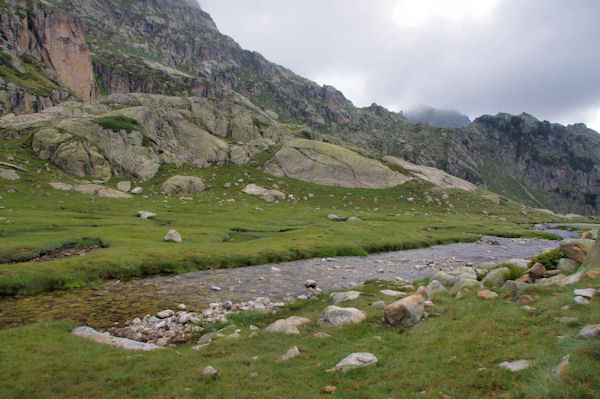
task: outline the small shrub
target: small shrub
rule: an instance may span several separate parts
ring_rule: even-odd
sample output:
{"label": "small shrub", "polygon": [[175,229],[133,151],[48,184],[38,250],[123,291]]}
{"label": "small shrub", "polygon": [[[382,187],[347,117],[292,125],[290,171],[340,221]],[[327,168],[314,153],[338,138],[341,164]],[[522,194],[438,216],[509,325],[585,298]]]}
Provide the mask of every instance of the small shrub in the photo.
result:
{"label": "small shrub", "polygon": [[115,132],[119,132],[121,130],[125,130],[128,134],[133,130],[137,130],[137,120],[123,115],[112,115],[97,119],[95,122],[104,128],[112,130]]}
{"label": "small shrub", "polygon": [[492,270],[505,267],[509,269],[503,277],[507,280],[515,280],[524,274],[525,270],[525,269],[522,268],[515,265],[511,263],[502,263],[494,266],[489,269],[488,268],[488,273]]}
{"label": "small shrub", "polygon": [[560,248],[557,248],[550,251],[545,252],[535,257],[528,263],[528,267],[532,266],[537,262],[542,263],[547,270],[553,270],[557,267],[559,260],[563,257]]}
{"label": "small shrub", "polygon": [[309,140],[312,139],[312,136],[310,132],[306,130],[302,130],[300,134],[302,138],[309,139]]}
{"label": "small shrub", "polygon": [[252,118],[253,124],[254,126],[260,129],[261,128],[265,127],[265,128],[270,126],[271,125],[269,122],[263,121],[255,117]]}

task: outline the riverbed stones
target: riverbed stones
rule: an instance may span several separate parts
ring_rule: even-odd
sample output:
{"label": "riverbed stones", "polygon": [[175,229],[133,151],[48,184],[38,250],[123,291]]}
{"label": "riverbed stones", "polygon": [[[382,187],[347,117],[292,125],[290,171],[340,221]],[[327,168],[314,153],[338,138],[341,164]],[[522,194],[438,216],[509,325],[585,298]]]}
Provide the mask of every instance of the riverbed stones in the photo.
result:
{"label": "riverbed stones", "polygon": [[583,262],[592,248],[595,242],[594,240],[584,239],[571,239],[569,240],[564,240],[560,242],[560,247],[561,251],[566,257],[576,261],[577,262]]}
{"label": "riverbed stones", "polygon": [[345,325],[358,323],[365,319],[366,317],[365,313],[355,308],[345,308],[332,305],[325,308],[318,321],[318,325],[326,327],[341,327]]}
{"label": "riverbed stones", "polygon": [[265,328],[266,332],[282,333],[288,335],[295,335],[300,333],[297,327],[311,322],[309,319],[295,316],[288,317],[290,318],[277,320]]}
{"label": "riverbed stones", "polygon": [[496,269],[490,270],[487,274],[482,280],[482,285],[489,287],[497,287],[503,285],[510,270],[506,267]]}
{"label": "riverbed stones", "polygon": [[200,178],[193,176],[186,176],[176,175],[166,180],[161,186],[161,192],[169,195],[186,194],[192,194],[199,193],[205,190],[205,186],[203,182]]}
{"label": "riverbed stones", "polygon": [[82,326],[83,327],[78,327],[72,330],[72,334],[82,337],[90,339],[98,343],[109,345],[117,348],[129,350],[135,350],[150,351],[162,348],[160,346],[150,343],[138,342],[127,338],[115,337],[107,333],[101,333],[90,327]]}
{"label": "riverbed stones", "polygon": [[297,346],[293,346],[295,347],[290,348],[286,353],[276,359],[276,361],[285,361],[291,359],[300,355],[300,352]]}
{"label": "riverbed stones", "polygon": [[138,211],[138,217],[140,217],[142,219],[148,219],[156,216],[156,214],[152,212],[141,210],[143,211]]}
{"label": "riverbed stones", "polygon": [[376,364],[378,360],[375,355],[365,352],[360,352],[356,353],[352,353],[336,364],[332,371],[346,371],[351,369],[365,367],[370,366]]}
{"label": "riverbed stones", "polygon": [[156,317],[163,319],[170,317],[174,315],[174,311],[169,309],[167,309],[162,311],[161,311],[156,314]]}
{"label": "riverbed stones", "polygon": [[176,230],[172,229],[167,232],[164,238],[164,241],[171,242],[180,243],[182,242],[182,238],[181,236]]}
{"label": "riverbed stones", "polygon": [[331,293],[330,296],[334,305],[337,305],[343,302],[349,301],[358,298],[361,294],[360,292],[356,291],[348,291],[344,292],[341,292]]}
{"label": "riverbed stones", "polygon": [[424,303],[425,299],[423,295],[415,294],[392,303],[385,307],[384,312],[384,318],[386,322],[394,326],[400,326],[409,327],[415,325],[421,321],[424,316]]}
{"label": "riverbed stones", "polygon": [[129,181],[121,181],[117,183],[117,189],[124,192],[129,192],[131,188],[131,182]]}
{"label": "riverbed stones", "polygon": [[506,362],[506,361],[499,364],[500,367],[506,368],[513,372],[521,371],[530,367],[530,362],[527,360],[516,360],[518,361]]}
{"label": "riverbed stones", "polygon": [[582,328],[576,337],[579,338],[600,338],[600,324],[596,324],[594,325],[589,325]]}
{"label": "riverbed stones", "polygon": [[571,274],[576,272],[579,266],[579,263],[571,259],[567,258],[561,258],[558,263],[557,268],[559,270],[565,274]]}

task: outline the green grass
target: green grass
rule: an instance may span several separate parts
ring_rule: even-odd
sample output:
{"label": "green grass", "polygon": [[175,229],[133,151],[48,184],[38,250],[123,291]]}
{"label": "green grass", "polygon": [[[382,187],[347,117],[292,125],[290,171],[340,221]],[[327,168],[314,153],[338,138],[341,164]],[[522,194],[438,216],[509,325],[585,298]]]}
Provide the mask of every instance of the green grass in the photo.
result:
{"label": "green grass", "polygon": [[[20,172],[22,179],[12,182],[1,182],[0,219],[0,262],[4,263],[90,237],[100,240],[108,247],[92,251],[85,256],[37,263],[0,264],[0,295],[29,294],[86,285],[108,279],[134,277],[163,273],[177,273],[197,269],[234,267],[315,257],[358,255],[381,251],[408,249],[445,243],[473,241],[483,234],[517,237],[522,236],[556,237],[528,231],[533,223],[554,220],[547,215],[531,212],[527,216],[521,215],[519,205],[508,202],[499,206],[475,193],[450,190],[451,209],[443,201],[426,203],[424,192],[431,192],[431,185],[416,180],[394,188],[382,190],[327,187],[287,178],[274,178],[257,169],[271,156],[272,150],[260,154],[245,166],[226,165],[200,169],[191,165],[163,165],[153,180],[139,184],[148,197],[136,196],[130,199],[106,199],[79,193],[54,190],[47,184],[52,181],[74,182],[74,178],[51,166],[49,172],[45,171],[45,162],[32,155],[29,139],[6,139],[0,151],[0,160],[12,154],[15,163],[26,165],[30,173]],[[165,179],[174,174],[199,176],[206,182],[207,191],[191,196],[191,201],[161,196],[159,187]],[[267,187],[275,186],[301,200],[269,203],[240,191],[248,182]],[[329,212],[344,216],[359,216],[362,221],[355,223],[332,222],[327,219]],[[168,229],[176,229],[183,237],[183,244],[165,243],[163,238]],[[135,217],[140,209],[155,212],[158,216],[150,221]],[[483,209],[507,218],[508,223],[482,215]],[[233,183],[242,178],[242,183],[229,189],[222,188],[225,182]],[[123,178],[114,178],[107,186],[113,187]],[[414,203],[407,203],[408,196],[416,199]]]}
{"label": "green grass", "polygon": [[547,270],[554,270],[558,265],[559,260],[563,257],[562,253],[559,247],[555,249],[542,253],[532,259],[528,264],[529,267],[533,266],[537,262],[542,263]]}
{"label": "green grass", "polygon": [[138,130],[137,120],[123,115],[109,115],[109,116],[98,118],[95,122],[104,128],[109,129],[115,132],[120,132],[118,131],[124,130],[128,133],[134,130]]}
{"label": "green grass", "polygon": [[[0,331],[0,372],[4,379],[0,387],[0,396],[15,398],[54,398],[58,397],[121,398],[156,397],[163,398],[311,398],[326,397],[322,387],[333,384],[338,390],[332,397],[350,398],[468,398],[596,398],[600,392],[600,375],[597,370],[600,353],[599,340],[580,340],[573,338],[583,326],[597,322],[600,317],[600,306],[576,306],[572,299],[572,287],[546,287],[531,293],[536,311],[526,312],[520,304],[502,299],[487,301],[476,299],[474,292],[459,300],[442,293],[432,297],[436,307],[428,309],[430,317],[411,328],[389,328],[381,324],[382,309],[372,309],[369,304],[379,300],[392,301],[378,292],[390,283],[373,280],[360,289],[366,293],[356,300],[343,304],[365,310],[368,318],[360,324],[338,328],[322,329],[315,323],[323,309],[331,303],[326,293],[314,299],[289,304],[275,315],[251,312],[230,316],[229,321],[242,330],[238,340],[217,339],[208,347],[195,352],[191,350],[192,343],[155,352],[129,352],[98,344],[69,334],[72,326],[68,321],[44,323]],[[307,317],[314,323],[300,328],[299,336],[286,336],[262,331],[271,321],[292,315]],[[377,365],[345,372],[324,372],[352,352],[371,352],[379,359]],[[532,363],[529,369],[514,373],[499,367],[499,362],[526,359]],[[570,354],[570,368],[562,378],[553,377],[551,371],[566,354]],[[293,346],[298,346],[302,355],[284,362],[274,360]],[[202,376],[201,371],[208,364],[220,371],[220,376],[213,378]],[[559,316],[577,316],[578,321],[565,325],[554,321]],[[325,331],[332,335],[332,339],[318,339],[311,336],[318,331]],[[586,280],[576,287],[599,286],[598,282]],[[250,324],[261,328],[257,336],[250,337]],[[567,303],[572,309],[560,310]]]}

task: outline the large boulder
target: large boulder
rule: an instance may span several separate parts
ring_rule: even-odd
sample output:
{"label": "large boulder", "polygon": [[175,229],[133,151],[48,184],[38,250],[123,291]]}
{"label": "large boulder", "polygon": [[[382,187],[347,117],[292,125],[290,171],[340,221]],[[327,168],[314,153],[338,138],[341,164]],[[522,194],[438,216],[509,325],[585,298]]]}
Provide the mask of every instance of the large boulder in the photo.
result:
{"label": "large boulder", "polygon": [[581,266],[581,270],[587,271],[592,269],[596,270],[600,268],[600,241],[595,241],[595,244],[590,251]]}
{"label": "large boulder", "polygon": [[473,279],[465,278],[460,278],[452,287],[449,291],[450,296],[454,296],[466,289],[474,288],[478,289],[482,287],[481,283],[478,281]]}
{"label": "large boulder", "polygon": [[276,200],[284,200],[286,197],[284,193],[278,190],[273,190],[262,187],[252,183],[242,189],[242,192],[251,195],[261,196],[265,201],[270,202]]}
{"label": "large boulder", "polygon": [[366,315],[361,311],[355,308],[344,308],[332,305],[324,310],[318,321],[318,325],[326,327],[340,327],[345,325],[358,323],[365,319]]}
{"label": "large boulder", "polygon": [[459,279],[463,278],[468,279],[477,280],[477,274],[475,270],[471,267],[463,266],[465,267],[459,267],[449,271],[439,271],[434,274],[429,280],[437,280],[445,286],[453,286]]}
{"label": "large boulder", "polygon": [[300,333],[297,327],[311,322],[309,319],[295,316],[291,316],[286,319],[281,319],[277,320],[264,329],[268,332],[281,333],[288,335],[295,335]]}
{"label": "large boulder", "polygon": [[73,186],[73,190],[86,194],[100,196],[98,197],[113,198],[131,198],[131,195],[128,194],[115,189],[110,188],[95,184],[81,184]]}
{"label": "large boulder", "polygon": [[472,183],[451,175],[439,169],[432,167],[416,165],[403,159],[391,156],[387,156],[383,158],[386,162],[412,172],[413,175],[431,183],[438,187],[446,189],[459,189],[467,191],[475,191],[478,187]]}
{"label": "large boulder", "polygon": [[200,178],[193,176],[184,176],[176,175],[166,180],[161,186],[161,192],[171,195],[184,194],[191,194],[198,193],[204,191],[205,187],[203,182]]}
{"label": "large boulder", "polygon": [[571,274],[576,272],[579,267],[579,263],[571,259],[567,258],[561,258],[558,263],[557,268],[559,270],[563,273],[566,274]]}
{"label": "large boulder", "polygon": [[504,267],[491,270],[488,273],[483,279],[482,284],[488,287],[497,287],[503,285],[509,272],[509,268]]}
{"label": "large boulder", "polygon": [[562,252],[566,257],[579,262],[583,262],[593,246],[595,241],[587,239],[571,239],[569,240],[564,240],[560,242],[560,248]]}
{"label": "large boulder", "polygon": [[412,179],[392,170],[378,161],[364,157],[350,150],[332,144],[304,139],[296,139],[285,144],[266,165],[265,170],[272,175],[280,177],[286,176],[323,185],[348,187],[353,188],[383,188],[396,186]]}
{"label": "large boulder", "polygon": [[407,327],[412,326],[420,322],[424,315],[424,305],[425,297],[419,294],[415,294],[392,303],[385,307],[384,312],[384,319],[390,324],[396,326],[403,326]]}
{"label": "large boulder", "polygon": [[345,358],[336,364],[332,371],[339,371],[337,370],[346,371],[355,368],[365,367],[376,364],[378,360],[373,354],[364,352],[362,353],[353,353],[349,355]]}

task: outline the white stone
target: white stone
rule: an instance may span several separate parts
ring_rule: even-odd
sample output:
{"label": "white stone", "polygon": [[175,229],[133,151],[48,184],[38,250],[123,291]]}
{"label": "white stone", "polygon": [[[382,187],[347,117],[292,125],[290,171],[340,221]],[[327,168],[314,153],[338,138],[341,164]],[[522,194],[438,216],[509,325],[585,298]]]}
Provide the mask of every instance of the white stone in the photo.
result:
{"label": "white stone", "polygon": [[373,354],[364,352],[362,353],[353,353],[349,355],[338,363],[336,365],[333,369],[338,370],[346,371],[355,368],[364,367],[376,364],[378,360]]}
{"label": "white stone", "polygon": [[361,293],[357,291],[348,291],[344,292],[341,292],[331,293],[330,296],[334,305],[336,305],[343,302],[353,300],[357,298],[361,295]]}
{"label": "white stone", "polygon": [[584,289],[575,289],[574,291],[574,295],[576,296],[580,296],[592,299],[596,293],[595,289],[593,288],[588,288]]}
{"label": "white stone", "polygon": [[138,186],[138,187],[133,188],[130,192],[131,194],[138,195],[143,193],[143,188]]}
{"label": "white stone", "polygon": [[291,359],[300,355],[300,352],[296,346],[290,348],[285,354],[276,359],[278,361],[285,361]]}
{"label": "white stone", "polygon": [[165,236],[164,239],[166,241],[170,241],[178,243],[182,243],[182,239],[179,233],[175,230],[169,230]]}
{"label": "white stone", "polygon": [[142,209],[142,211],[138,211],[138,216],[143,219],[148,219],[152,217],[155,217],[156,215],[155,213],[147,211],[143,211]]}
{"label": "white stone", "polygon": [[402,292],[393,290],[386,289],[378,291],[383,295],[395,297],[406,296],[409,294],[405,292]]}
{"label": "white stone", "polygon": [[131,188],[131,182],[129,181],[121,181],[117,183],[117,189],[124,192],[129,192]]}
{"label": "white stone", "polygon": [[516,360],[518,361],[508,362],[503,362],[498,365],[502,367],[509,369],[509,370],[514,372],[519,371],[526,369],[530,367],[530,364],[528,360]]}

